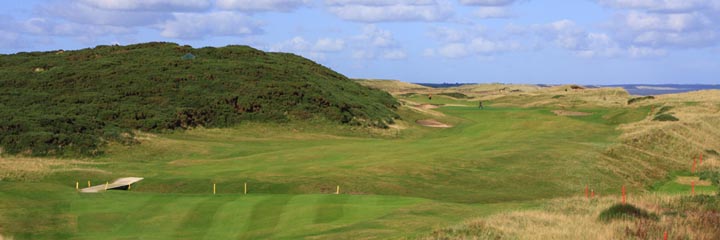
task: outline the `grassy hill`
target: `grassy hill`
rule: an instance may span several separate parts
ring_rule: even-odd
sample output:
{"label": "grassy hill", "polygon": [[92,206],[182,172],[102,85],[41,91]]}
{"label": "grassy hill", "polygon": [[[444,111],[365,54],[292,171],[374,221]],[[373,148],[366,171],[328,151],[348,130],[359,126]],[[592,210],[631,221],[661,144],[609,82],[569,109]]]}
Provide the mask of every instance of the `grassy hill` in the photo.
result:
{"label": "grassy hill", "polygon": [[155,132],[200,126],[209,127],[225,127],[249,120],[280,122],[296,120],[317,120],[350,125],[384,127],[397,116],[393,109],[399,104],[389,94],[360,85],[340,74],[304,58],[287,53],[268,53],[244,46],[210,47],[196,49],[171,43],[148,43],[126,46],[103,46],[75,51],[39,52],[0,55],[0,151],[12,154],[23,153],[34,155],[66,155],[70,154],[93,155],[101,153],[101,146],[109,141],[132,142],[132,130]]}
{"label": "grassy hill", "polygon": [[[434,92],[431,100],[427,94],[396,94],[402,104],[395,112],[402,117],[388,129],[364,128],[360,131],[348,125],[324,124],[308,121],[268,122],[248,121],[224,128],[197,128],[181,131],[136,134],[139,145],[108,144],[105,154],[99,157],[58,159],[46,157],[0,156],[0,236],[15,239],[425,239],[659,239],[666,230],[672,239],[718,239],[717,220],[720,198],[716,196],[720,163],[720,130],[720,93],[712,91],[662,96],[627,105],[630,96],[620,89],[566,90],[562,88],[543,88],[536,91],[463,92],[470,98],[459,98]],[[628,203],[659,216],[659,221],[619,220],[608,223],[598,221],[598,215],[620,201],[621,186],[627,186]],[[129,176],[145,177],[129,191],[110,191],[93,194],[78,193],[75,183],[84,188],[89,180],[94,185]],[[430,128],[418,123],[429,118],[453,126],[448,128]],[[680,121],[653,121],[657,114],[672,114]],[[697,164],[697,173],[690,170],[698,153],[705,153],[703,162]],[[590,201],[583,196],[587,186],[596,196]],[[689,197],[693,181],[697,183],[695,197]],[[703,174],[712,175],[712,180],[700,180]],[[485,108],[477,107],[482,99]],[[250,190],[244,194],[245,182]]]}

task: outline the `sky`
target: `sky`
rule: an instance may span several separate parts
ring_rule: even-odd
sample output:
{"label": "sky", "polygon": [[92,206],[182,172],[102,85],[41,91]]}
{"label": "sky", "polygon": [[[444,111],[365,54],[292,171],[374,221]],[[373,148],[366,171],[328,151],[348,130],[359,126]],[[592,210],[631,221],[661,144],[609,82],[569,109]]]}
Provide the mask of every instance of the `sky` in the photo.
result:
{"label": "sky", "polygon": [[167,41],[195,47],[237,45],[248,45],[265,51],[290,52],[309,58],[352,78],[394,79],[410,82],[435,83],[533,83],[557,84],[568,83],[591,84],[718,84],[720,74],[720,0],[138,0],[24,0],[20,1],[4,1],[0,7],[0,53],[7,54],[24,51],[72,50],[111,44],[125,45],[153,41]]}

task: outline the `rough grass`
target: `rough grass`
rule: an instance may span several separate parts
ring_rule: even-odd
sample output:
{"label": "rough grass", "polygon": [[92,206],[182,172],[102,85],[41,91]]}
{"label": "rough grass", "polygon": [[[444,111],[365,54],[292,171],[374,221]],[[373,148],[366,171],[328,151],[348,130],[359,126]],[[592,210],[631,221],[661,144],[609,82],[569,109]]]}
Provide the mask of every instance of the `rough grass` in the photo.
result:
{"label": "rough grass", "polygon": [[[717,208],[718,196],[702,195],[693,197],[654,195],[643,195],[629,197],[629,201],[637,208],[629,208],[630,204],[623,206],[617,203],[619,196],[602,197],[589,200],[582,197],[559,199],[552,200],[540,210],[527,210],[511,211],[486,217],[468,220],[462,225],[439,229],[427,235],[426,239],[496,239],[501,235],[503,239],[662,239],[666,231],[671,239],[719,239],[720,231],[717,227],[719,221]],[[621,217],[613,221],[602,221],[597,218],[610,208],[618,216],[632,215],[636,217]],[[637,215],[645,215],[650,218],[638,218]]]}

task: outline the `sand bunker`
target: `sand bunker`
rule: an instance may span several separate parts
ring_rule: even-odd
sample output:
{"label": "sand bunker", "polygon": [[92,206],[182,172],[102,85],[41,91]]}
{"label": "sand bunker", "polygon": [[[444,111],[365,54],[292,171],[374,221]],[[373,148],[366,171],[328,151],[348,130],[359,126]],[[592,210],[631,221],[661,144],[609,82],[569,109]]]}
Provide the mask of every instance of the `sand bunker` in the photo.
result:
{"label": "sand bunker", "polygon": [[417,120],[416,123],[420,124],[420,125],[428,127],[441,128],[449,128],[453,126],[438,121],[433,119],[426,119],[424,120]]}
{"label": "sand bunker", "polygon": [[434,109],[439,108],[439,106],[431,104],[422,104],[414,106],[421,109]]}
{"label": "sand bunker", "polygon": [[552,112],[559,116],[585,116],[592,115],[592,113],[580,112],[571,111],[563,110],[554,110]]}

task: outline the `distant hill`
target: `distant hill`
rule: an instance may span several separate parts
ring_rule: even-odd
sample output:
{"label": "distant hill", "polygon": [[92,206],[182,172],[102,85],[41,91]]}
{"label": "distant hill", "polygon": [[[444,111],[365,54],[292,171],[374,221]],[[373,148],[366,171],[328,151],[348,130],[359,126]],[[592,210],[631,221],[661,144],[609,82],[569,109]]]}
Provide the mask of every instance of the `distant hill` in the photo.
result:
{"label": "distant hill", "polygon": [[283,122],[294,120],[321,119],[342,124],[377,127],[384,127],[398,116],[394,111],[399,103],[387,93],[363,86],[328,68],[296,55],[284,53],[268,53],[245,46],[209,47],[197,49],[172,43],[147,43],[127,46],[104,46],[74,51],[37,52],[0,55],[0,152],[13,154],[22,153],[34,155],[60,155],[69,154],[92,155],[100,153],[101,146],[109,141],[127,142],[131,140],[132,130],[155,132],[199,126],[212,127],[226,127],[246,120]]}

